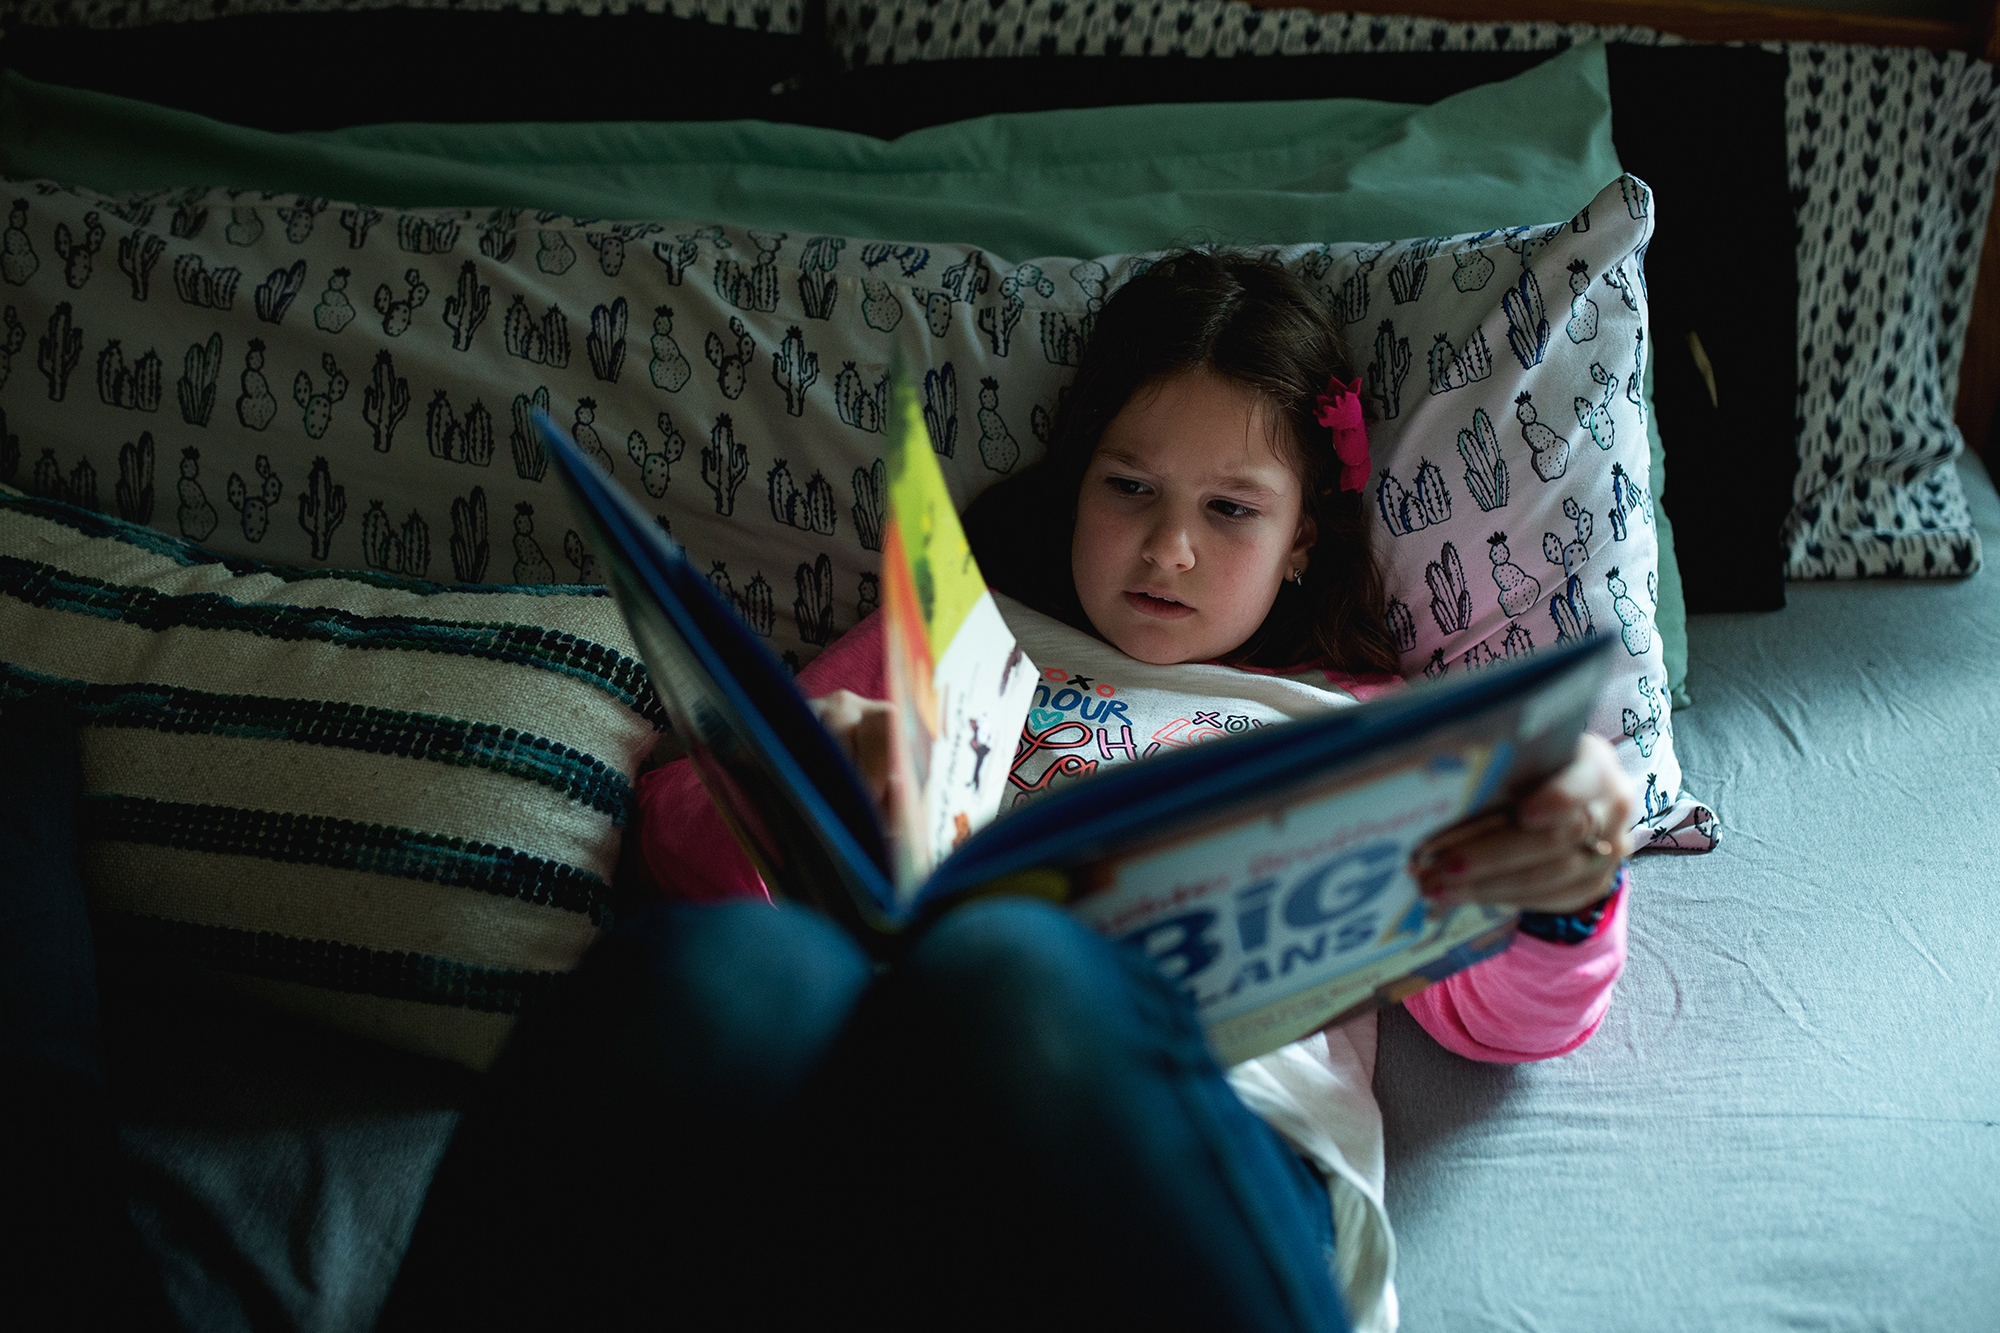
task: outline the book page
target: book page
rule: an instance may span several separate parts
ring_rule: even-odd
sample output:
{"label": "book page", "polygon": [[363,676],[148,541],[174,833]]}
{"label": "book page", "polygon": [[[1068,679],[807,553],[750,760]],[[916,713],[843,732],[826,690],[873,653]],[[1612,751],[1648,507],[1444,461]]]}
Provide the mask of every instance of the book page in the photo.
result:
{"label": "book page", "polygon": [[907,903],[942,857],[995,818],[1038,674],[1006,625],[975,563],[933,452],[916,394],[905,376],[895,377],[882,574],[888,677],[893,709],[891,855],[898,897]]}

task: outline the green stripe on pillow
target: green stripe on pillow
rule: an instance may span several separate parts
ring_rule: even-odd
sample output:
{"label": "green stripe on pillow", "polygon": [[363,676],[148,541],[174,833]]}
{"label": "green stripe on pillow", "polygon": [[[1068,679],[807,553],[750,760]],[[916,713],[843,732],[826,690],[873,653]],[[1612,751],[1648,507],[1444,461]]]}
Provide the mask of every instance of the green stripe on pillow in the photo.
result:
{"label": "green stripe on pillow", "polygon": [[219,560],[189,544],[107,516],[0,488],[0,695],[61,697],[80,717],[84,882],[114,934],[153,960],[177,963],[246,995],[351,1031],[482,1068],[498,1053],[517,1014],[573,968],[610,918],[611,885],[640,760],[654,749],[661,710],[616,604],[597,587],[461,588],[377,574],[278,568],[243,559]]}

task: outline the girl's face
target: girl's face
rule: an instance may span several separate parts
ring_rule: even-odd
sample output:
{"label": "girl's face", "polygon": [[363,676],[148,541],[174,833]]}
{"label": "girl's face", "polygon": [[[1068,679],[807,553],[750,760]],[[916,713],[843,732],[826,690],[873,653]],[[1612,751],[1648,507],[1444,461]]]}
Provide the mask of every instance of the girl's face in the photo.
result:
{"label": "girl's face", "polygon": [[1073,579],[1084,611],[1100,636],[1130,657],[1155,664],[1209,661],[1231,652],[1255,634],[1293,569],[1304,570],[1316,535],[1292,464],[1275,442],[1284,428],[1261,397],[1203,370],[1181,373],[1139,389],[1102,432],[1079,493],[1072,556]]}

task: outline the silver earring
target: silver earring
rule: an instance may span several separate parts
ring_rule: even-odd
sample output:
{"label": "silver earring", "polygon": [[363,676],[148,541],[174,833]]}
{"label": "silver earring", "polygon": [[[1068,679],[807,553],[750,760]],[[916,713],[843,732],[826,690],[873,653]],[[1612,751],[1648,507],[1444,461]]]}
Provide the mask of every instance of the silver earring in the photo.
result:
{"label": "silver earring", "polygon": [[1291,572],[1291,580],[1294,584],[1302,587],[1303,583],[1303,570],[1295,568]]}

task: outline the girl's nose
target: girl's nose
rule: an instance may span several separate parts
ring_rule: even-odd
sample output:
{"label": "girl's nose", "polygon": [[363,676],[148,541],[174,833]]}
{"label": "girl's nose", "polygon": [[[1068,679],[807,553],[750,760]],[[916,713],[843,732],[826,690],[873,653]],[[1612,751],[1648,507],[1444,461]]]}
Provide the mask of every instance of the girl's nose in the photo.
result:
{"label": "girl's nose", "polygon": [[1141,553],[1145,561],[1165,570],[1181,573],[1194,565],[1195,557],[1185,526],[1178,522],[1156,524],[1149,532]]}

